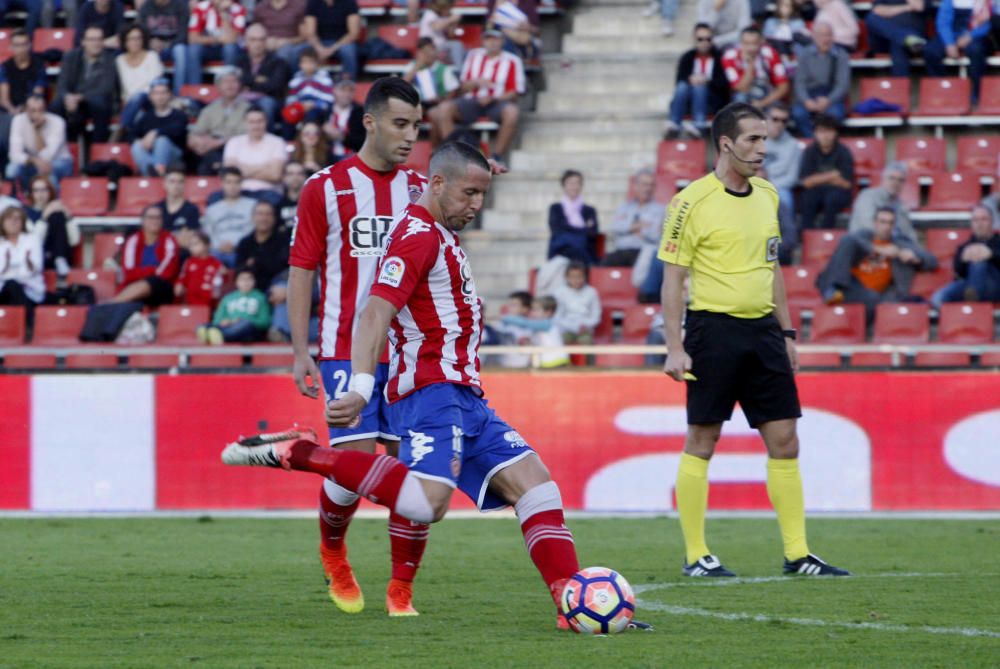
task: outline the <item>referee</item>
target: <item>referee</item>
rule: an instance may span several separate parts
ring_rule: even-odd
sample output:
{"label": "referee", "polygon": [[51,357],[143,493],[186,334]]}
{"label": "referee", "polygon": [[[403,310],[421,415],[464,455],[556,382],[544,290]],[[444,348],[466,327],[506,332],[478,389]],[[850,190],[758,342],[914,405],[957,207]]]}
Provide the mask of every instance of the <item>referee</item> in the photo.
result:
{"label": "referee", "polygon": [[[804,500],[798,461],[797,419],[802,416],[793,372],[797,369],[796,332],[791,325],[779,263],[778,191],[767,181],[755,176],[764,161],[767,126],[764,114],[752,105],[734,102],[721,110],[712,123],[712,136],[719,158],[714,171],[690,184],[672,199],[666,218],[658,258],[666,263],[661,295],[668,352],[664,372],[676,381],[686,380],[688,429],[675,488],[686,553],[683,574],[694,577],[734,576],[707,547],[704,526],[708,495],[708,467],[725,420],[729,420],[738,401],[750,425],[759,431],[768,450],[767,491],[777,515],[784,546],[784,574],[849,575],[810,553],[806,542]],[[684,282],[690,276],[690,296],[683,337]]]}

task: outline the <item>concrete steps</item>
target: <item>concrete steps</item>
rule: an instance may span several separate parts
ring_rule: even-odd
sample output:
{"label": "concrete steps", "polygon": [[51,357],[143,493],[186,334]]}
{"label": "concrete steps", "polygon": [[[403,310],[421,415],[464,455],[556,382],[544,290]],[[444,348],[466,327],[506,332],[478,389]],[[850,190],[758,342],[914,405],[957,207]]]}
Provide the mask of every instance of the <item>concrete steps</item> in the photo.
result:
{"label": "concrete steps", "polygon": [[627,54],[665,54],[677,52],[677,47],[673,42],[658,34],[652,35],[632,35],[622,36],[605,34],[601,35],[582,35],[569,34],[564,37],[563,44],[563,53],[568,56],[585,53],[594,53],[598,54],[615,52]]}
{"label": "concrete steps", "polygon": [[541,170],[578,169],[586,174],[594,165],[600,165],[601,170],[619,170],[623,181],[627,180],[628,173],[653,163],[654,156],[651,151],[617,152],[565,152],[557,153],[516,150],[512,153],[510,164],[512,170]]}
{"label": "concrete steps", "polygon": [[585,88],[575,93],[554,93],[539,96],[537,108],[538,113],[543,114],[547,112],[573,112],[583,109],[592,109],[599,108],[610,102],[621,108],[632,111],[641,113],[645,112],[649,113],[660,112],[665,115],[670,99],[669,94],[650,91],[635,93],[621,92],[613,95],[604,93],[594,94]]}

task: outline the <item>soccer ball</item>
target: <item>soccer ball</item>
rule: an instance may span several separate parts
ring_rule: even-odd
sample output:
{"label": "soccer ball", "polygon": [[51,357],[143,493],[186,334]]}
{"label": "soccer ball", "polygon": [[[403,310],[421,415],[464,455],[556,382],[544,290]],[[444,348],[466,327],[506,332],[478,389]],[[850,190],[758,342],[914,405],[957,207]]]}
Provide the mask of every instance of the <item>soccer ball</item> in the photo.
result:
{"label": "soccer ball", "polygon": [[578,571],[566,584],[561,597],[561,607],[572,630],[584,634],[602,634],[617,633],[623,631],[632,619],[635,607],[632,588],[623,576],[611,569],[600,567],[591,567]]}

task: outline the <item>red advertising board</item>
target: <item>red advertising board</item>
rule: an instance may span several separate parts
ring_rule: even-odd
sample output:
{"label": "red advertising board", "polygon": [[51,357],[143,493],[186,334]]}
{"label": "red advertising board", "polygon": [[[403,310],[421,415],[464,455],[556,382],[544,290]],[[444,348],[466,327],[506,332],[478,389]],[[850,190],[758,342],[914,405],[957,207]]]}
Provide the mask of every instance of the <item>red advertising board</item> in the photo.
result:
{"label": "red advertising board", "polygon": [[30,507],[30,463],[31,459],[30,444],[30,419],[31,415],[30,376],[0,376],[0,441],[0,450],[3,454],[3,465],[0,469],[0,509],[25,509]]}

